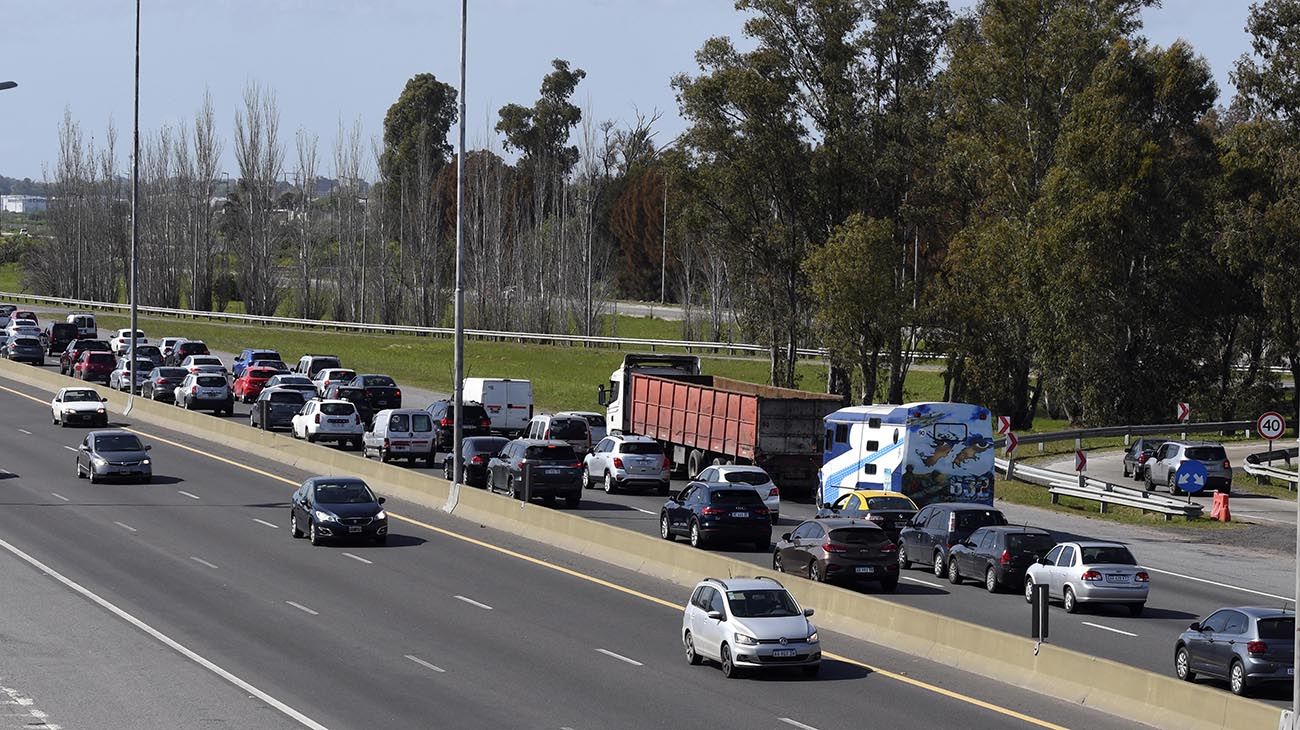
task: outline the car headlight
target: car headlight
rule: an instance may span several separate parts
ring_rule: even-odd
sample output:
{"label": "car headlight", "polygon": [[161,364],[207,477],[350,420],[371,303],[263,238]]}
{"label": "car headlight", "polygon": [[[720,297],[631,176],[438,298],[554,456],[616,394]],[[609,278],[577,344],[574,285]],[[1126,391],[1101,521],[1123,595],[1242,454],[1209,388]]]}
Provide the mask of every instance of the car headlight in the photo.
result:
{"label": "car headlight", "polygon": [[96,466],[102,467],[107,465],[107,461],[102,458],[98,457],[92,457],[91,462]]}
{"label": "car headlight", "polygon": [[754,638],[747,635],[737,633],[735,636],[736,643],[744,645],[757,645],[758,641]]}
{"label": "car headlight", "polygon": [[99,407],[96,412],[100,414],[101,414],[105,413],[105,409],[103,407]]}
{"label": "car headlight", "polygon": [[807,638],[807,643],[819,643],[819,637],[818,633],[815,629]]}
{"label": "car headlight", "polygon": [[151,465],[151,460],[148,458],[146,458],[141,461],[141,464],[147,466]]}
{"label": "car headlight", "polygon": [[324,522],[333,521],[337,518],[333,514],[319,510],[316,510],[312,513],[316,520]]}
{"label": "car headlight", "polygon": [[63,411],[63,415],[68,416],[75,415],[76,413],[75,409],[71,408],[64,408]]}
{"label": "car headlight", "polygon": [[378,520],[383,520],[387,519],[387,515],[384,510],[380,510],[379,512],[374,515],[373,519]]}

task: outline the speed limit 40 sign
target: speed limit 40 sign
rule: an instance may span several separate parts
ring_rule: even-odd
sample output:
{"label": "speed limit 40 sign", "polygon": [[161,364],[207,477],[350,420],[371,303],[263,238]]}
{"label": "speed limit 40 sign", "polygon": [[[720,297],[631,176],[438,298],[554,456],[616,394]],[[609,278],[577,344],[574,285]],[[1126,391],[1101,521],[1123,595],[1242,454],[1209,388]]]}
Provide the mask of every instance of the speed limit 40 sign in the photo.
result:
{"label": "speed limit 40 sign", "polygon": [[1261,438],[1271,441],[1279,439],[1284,435],[1286,428],[1286,422],[1284,417],[1280,414],[1276,412],[1266,412],[1257,418],[1257,432]]}

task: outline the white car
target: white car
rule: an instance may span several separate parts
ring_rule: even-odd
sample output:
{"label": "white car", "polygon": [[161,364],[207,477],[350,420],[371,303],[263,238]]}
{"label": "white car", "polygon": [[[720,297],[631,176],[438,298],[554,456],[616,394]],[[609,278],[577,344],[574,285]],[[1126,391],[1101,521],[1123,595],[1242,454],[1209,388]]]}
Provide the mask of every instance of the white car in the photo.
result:
{"label": "white car", "polygon": [[1027,602],[1032,602],[1034,584],[1044,584],[1048,586],[1049,599],[1060,599],[1067,613],[1077,613],[1081,604],[1113,604],[1126,606],[1131,616],[1141,616],[1149,594],[1150,578],[1147,570],[1139,566],[1128,548],[1122,543],[1094,541],[1061,542],[1025,571],[1024,592]]}
{"label": "white car", "polygon": [[758,492],[771,514],[772,523],[777,524],[780,510],[780,492],[778,487],[762,467],[746,465],[719,465],[705,468],[694,480],[711,483],[749,484]]}
{"label": "white car", "polygon": [[94,389],[85,387],[67,387],[60,390],[51,401],[52,423],[65,427],[79,423],[90,425],[108,426],[107,410],[105,404],[107,400]]}
{"label": "white car", "polygon": [[11,337],[25,336],[36,337],[40,337],[42,333],[39,327],[35,321],[27,319],[11,320],[5,331]]}
{"label": "white car", "polygon": [[[109,344],[112,351],[116,354],[120,355],[125,353],[131,346],[131,330],[128,328],[117,330],[115,335],[110,339]],[[140,346],[150,344],[142,331],[136,330],[136,347]]]}
{"label": "white car", "polygon": [[322,400],[314,399],[306,402],[300,411],[292,417],[291,428],[294,436],[312,442],[324,440],[350,444],[357,449],[361,447],[364,434],[364,427],[354,404],[345,400]]}
{"label": "white car", "polygon": [[220,374],[224,375],[226,371],[222,362],[219,357],[208,355],[192,355],[186,357],[180,366],[192,374],[201,373]]}
{"label": "white car", "polygon": [[585,483],[588,487],[599,483],[610,494],[629,488],[652,488],[662,495],[668,494],[671,482],[671,472],[669,462],[660,444],[652,438],[636,435],[619,435],[605,437],[584,457]]}
{"label": "white car", "polygon": [[153,361],[143,358],[136,358],[136,377],[134,388],[128,388],[130,381],[130,371],[131,361],[129,357],[122,356],[118,358],[116,367],[110,375],[109,382],[109,387],[121,391],[133,390],[138,392],[141,384],[147,381],[149,374],[155,367]]}
{"label": "white car", "polygon": [[354,370],[343,368],[324,368],[317,371],[315,375],[311,377],[311,381],[315,384],[317,394],[323,398],[331,384],[347,384],[357,375]]}
{"label": "white car", "polygon": [[807,677],[817,675],[822,656],[817,628],[808,620],[813,614],[812,609],[802,609],[792,595],[775,578],[760,577],[756,578],[706,578],[697,584],[684,611],[680,637],[689,663],[696,666],[708,660],[720,663],[724,676],[732,679],[749,669],[799,668]]}
{"label": "white car", "polygon": [[588,422],[592,442],[596,443],[603,439],[607,436],[607,429],[605,417],[603,414],[585,411],[566,411],[555,414],[562,416],[573,416],[580,417]]}

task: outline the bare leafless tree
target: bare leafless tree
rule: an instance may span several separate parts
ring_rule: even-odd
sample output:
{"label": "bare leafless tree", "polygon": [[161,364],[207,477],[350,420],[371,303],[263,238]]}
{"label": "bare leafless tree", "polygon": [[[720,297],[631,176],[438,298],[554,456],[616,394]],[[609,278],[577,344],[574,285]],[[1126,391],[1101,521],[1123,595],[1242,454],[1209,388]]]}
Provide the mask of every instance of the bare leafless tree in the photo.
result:
{"label": "bare leafless tree", "polygon": [[235,114],[235,157],[240,170],[239,197],[241,220],[239,240],[234,247],[238,261],[239,278],[246,310],[251,314],[268,315],[276,312],[281,292],[277,264],[282,242],[283,223],[275,209],[275,188],[283,173],[284,153],[279,134],[280,119],[275,94],[250,81],[244,91],[243,108]]}

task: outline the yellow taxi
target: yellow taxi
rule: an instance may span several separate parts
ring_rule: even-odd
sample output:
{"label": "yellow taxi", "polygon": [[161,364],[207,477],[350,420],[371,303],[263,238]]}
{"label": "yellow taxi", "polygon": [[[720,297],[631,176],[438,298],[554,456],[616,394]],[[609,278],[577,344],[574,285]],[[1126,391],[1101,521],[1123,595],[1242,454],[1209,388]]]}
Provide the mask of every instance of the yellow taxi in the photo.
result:
{"label": "yellow taxi", "polygon": [[820,510],[817,514],[817,518],[846,517],[866,519],[880,526],[896,542],[901,530],[918,510],[917,506],[910,498],[899,492],[884,490],[856,490],[841,495],[830,505]]}

